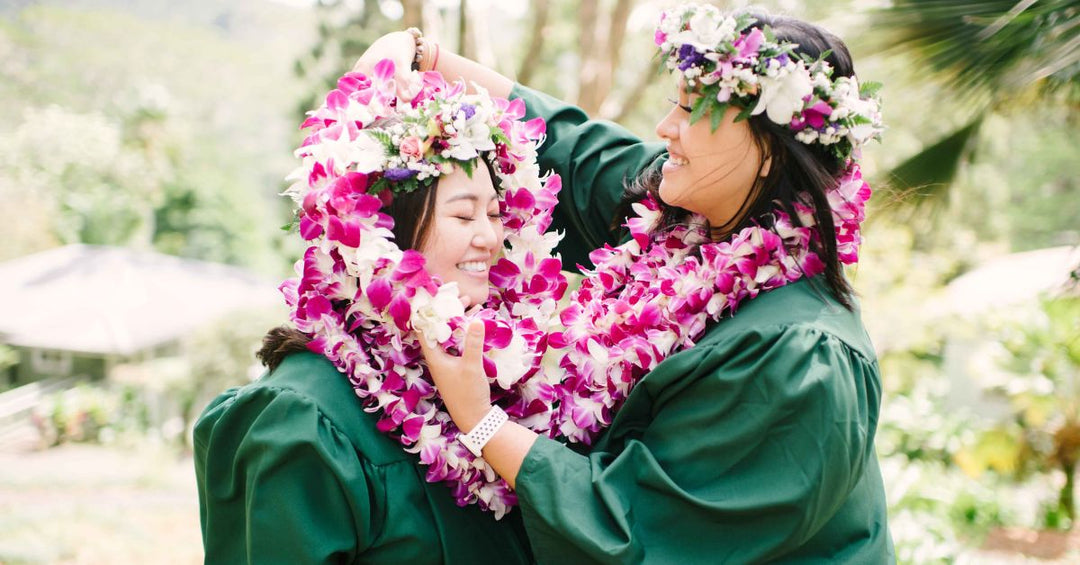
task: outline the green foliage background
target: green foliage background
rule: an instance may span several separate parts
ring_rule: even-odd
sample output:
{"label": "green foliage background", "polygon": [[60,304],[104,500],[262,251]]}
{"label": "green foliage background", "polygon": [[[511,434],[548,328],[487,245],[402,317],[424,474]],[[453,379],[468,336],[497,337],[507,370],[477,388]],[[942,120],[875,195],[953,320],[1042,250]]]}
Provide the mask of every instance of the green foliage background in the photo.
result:
{"label": "green foliage background", "polygon": [[[1074,145],[1080,131],[1074,63],[1055,73],[1052,84],[1023,82],[1048,53],[1074,62],[1077,54],[1046,43],[1076,41],[1077,2],[1048,1],[1034,59],[1019,57],[997,76],[955,75],[955,65],[976,64],[994,50],[954,58],[960,41],[1005,3],[938,2],[946,19],[931,26],[941,42],[927,54],[907,32],[920,30],[920,0],[780,0],[755,3],[823,24],[848,41],[862,79],[884,82],[885,143],[868,149],[863,161],[877,192],[865,230],[863,260],[851,276],[862,298],[864,316],[879,351],[887,392],[877,444],[889,488],[893,531],[902,563],[948,563],[969,556],[995,526],[1067,527],[1058,503],[1065,476],[1046,447],[1076,418],[1077,344],[1080,340],[1073,303],[1030,303],[1013,325],[995,322],[991,312],[971,312],[942,320],[923,308],[951,281],[986,260],[1010,252],[1080,244],[1080,170]],[[291,219],[282,178],[292,169],[302,116],[376,36],[401,26],[391,3],[325,0],[317,10],[263,0],[139,0],[19,0],[0,3],[0,211],[0,261],[69,243],[94,243],[149,248],[171,254],[244,266],[264,274],[284,277],[301,247],[277,228]],[[553,0],[544,45],[539,52],[525,53],[531,3],[489,3],[483,14],[497,44],[495,66],[511,75],[523,62],[537,66],[529,85],[570,100],[577,94],[578,2]],[[268,322],[244,319],[191,340],[204,354],[199,379],[174,384],[186,418],[214,390],[243,381],[252,345]],[[949,343],[974,335],[987,350],[1006,352],[991,379],[976,384],[1011,409],[1006,417],[959,410],[949,404]],[[617,104],[653,63],[649,2],[635,2],[611,98]],[[620,122],[643,137],[652,138],[654,124],[667,110],[668,82],[658,75]],[[428,7],[450,30],[457,18],[453,1]],[[910,30],[881,15],[890,4],[914,26]],[[975,3],[983,20],[955,16]],[[1009,45],[1028,45],[1010,28]],[[0,369],[14,357],[0,346]],[[1035,405],[1042,419],[1029,418]]]}

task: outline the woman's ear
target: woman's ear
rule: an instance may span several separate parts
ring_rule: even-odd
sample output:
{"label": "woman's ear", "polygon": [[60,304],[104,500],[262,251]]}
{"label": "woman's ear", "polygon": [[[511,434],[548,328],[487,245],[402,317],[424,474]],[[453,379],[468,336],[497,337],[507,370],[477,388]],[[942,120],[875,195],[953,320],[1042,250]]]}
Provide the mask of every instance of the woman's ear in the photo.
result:
{"label": "woman's ear", "polygon": [[771,168],[772,159],[771,155],[765,155],[760,166],[758,176],[761,178],[765,178],[770,174]]}

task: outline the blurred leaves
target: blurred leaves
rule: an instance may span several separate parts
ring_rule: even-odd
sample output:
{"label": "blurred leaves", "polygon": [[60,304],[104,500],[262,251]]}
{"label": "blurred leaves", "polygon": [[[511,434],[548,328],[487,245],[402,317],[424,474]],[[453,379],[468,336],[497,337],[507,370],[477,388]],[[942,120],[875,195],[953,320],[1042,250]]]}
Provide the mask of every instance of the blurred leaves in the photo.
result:
{"label": "blurred leaves", "polygon": [[895,49],[912,50],[918,54],[917,63],[925,63],[963,97],[986,96],[1015,98],[1026,88],[1035,87],[1041,96],[1069,88],[1075,96],[1080,68],[1080,3],[1073,0],[989,0],[972,1],[896,0],[878,15],[879,29],[884,30],[882,42]]}
{"label": "blurred leaves", "polygon": [[[1073,108],[1080,100],[1080,2],[1064,0],[1002,0],[980,1],[898,0],[876,14],[874,27],[881,32],[874,38],[879,50],[894,54],[910,55],[916,68],[930,68],[930,78],[944,85],[944,95],[962,103],[971,117],[881,177],[909,204],[889,209],[910,217],[924,210],[939,211],[950,201],[945,197],[955,189],[957,174],[963,164],[979,158],[972,153],[982,122],[991,113],[1023,114],[1024,110],[1042,104],[1061,104]],[[926,108],[934,113],[935,104]]]}

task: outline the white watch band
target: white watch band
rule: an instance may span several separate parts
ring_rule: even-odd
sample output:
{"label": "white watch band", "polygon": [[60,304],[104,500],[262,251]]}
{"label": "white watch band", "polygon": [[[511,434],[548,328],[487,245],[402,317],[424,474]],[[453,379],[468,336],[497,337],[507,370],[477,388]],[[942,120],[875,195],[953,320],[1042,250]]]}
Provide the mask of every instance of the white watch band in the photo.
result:
{"label": "white watch band", "polygon": [[489,411],[473,429],[468,433],[462,433],[458,435],[458,440],[477,457],[481,457],[483,447],[508,420],[508,416],[500,407],[493,405]]}

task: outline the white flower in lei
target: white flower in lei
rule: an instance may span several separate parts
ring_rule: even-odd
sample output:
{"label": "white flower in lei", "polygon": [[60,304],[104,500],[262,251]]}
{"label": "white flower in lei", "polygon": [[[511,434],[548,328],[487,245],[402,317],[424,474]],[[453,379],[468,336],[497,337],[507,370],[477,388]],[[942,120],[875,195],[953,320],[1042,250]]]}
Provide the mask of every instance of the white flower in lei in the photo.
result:
{"label": "white flower in lei", "polygon": [[458,504],[477,504],[501,518],[517,501],[513,493],[486,462],[475,457],[456,440],[458,432],[438,396],[420,356],[416,331],[445,347],[459,347],[466,314],[455,283],[442,283],[426,271],[424,257],[414,250],[400,250],[392,239],[392,219],[380,210],[397,195],[418,188],[459,166],[471,171],[477,157],[489,159],[497,181],[508,249],[490,271],[491,291],[487,302],[469,316],[485,321],[485,365],[492,388],[492,398],[514,419],[544,434],[554,409],[553,386],[539,367],[558,301],[568,285],[553,250],[559,236],[547,232],[561,182],[556,175],[541,180],[535,152],[545,133],[543,120],[523,121],[525,104],[466,92],[463,83],[447,84],[438,73],[414,73],[404,89],[417,94],[409,103],[398,99],[392,62],[381,61],[372,76],[348,72],[303,125],[310,133],[296,153],[303,164],[287,178],[295,182],[285,192],[299,205],[299,233],[310,243],[292,278],[281,285],[295,326],[312,337],[311,349],[326,356],[349,379],[366,410],[379,414],[378,428],[398,441],[428,467],[427,481],[448,483]]}

